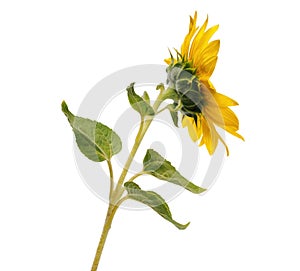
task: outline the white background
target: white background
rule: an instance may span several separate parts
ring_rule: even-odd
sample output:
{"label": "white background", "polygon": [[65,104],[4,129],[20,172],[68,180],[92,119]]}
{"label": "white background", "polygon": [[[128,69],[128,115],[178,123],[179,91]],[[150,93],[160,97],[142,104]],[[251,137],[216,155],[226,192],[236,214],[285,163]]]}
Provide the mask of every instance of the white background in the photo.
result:
{"label": "white background", "polygon": [[183,222],[192,221],[190,228],[181,232],[151,211],[135,212],[122,210],[117,214],[105,248],[100,270],[216,270],[299,270],[300,229],[299,212],[300,201],[298,109],[299,73],[299,10],[296,1],[257,1],[217,0],[176,2],[171,0],[157,1],[0,1],[0,102],[1,130],[0,153],[1,159],[0,182],[0,270],[50,270],[90,270],[107,206],[90,192],[79,177],[73,157],[73,144],[71,130],[60,110],[60,103],[64,98],[75,112],[85,95],[100,79],[122,68],[138,64],[161,63],[168,56],[167,47],[179,47],[188,27],[188,16],[197,10],[202,21],[208,13],[212,24],[221,24],[217,36],[221,41],[220,57],[213,79],[218,90],[238,100],[240,105],[235,111],[240,119],[240,131],[246,139],[245,143],[228,136],[231,153],[215,186],[203,198],[185,192],[170,204],[175,219]]}

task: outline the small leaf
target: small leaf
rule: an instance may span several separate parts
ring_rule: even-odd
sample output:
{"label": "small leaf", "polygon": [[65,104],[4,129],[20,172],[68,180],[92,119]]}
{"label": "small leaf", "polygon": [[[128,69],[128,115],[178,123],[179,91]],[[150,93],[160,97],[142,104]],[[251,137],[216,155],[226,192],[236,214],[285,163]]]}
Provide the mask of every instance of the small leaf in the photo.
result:
{"label": "small leaf", "polygon": [[181,186],[190,191],[194,193],[199,194],[207,190],[196,185],[189,181],[185,178],[172,166],[170,162],[165,159],[158,153],[152,149],[148,149],[143,161],[144,168],[143,171],[148,174],[154,176],[159,179],[170,182],[177,185]]}
{"label": "small leaf", "polygon": [[147,92],[148,91],[144,91],[143,96],[142,95],[143,100],[147,102],[149,105],[150,103],[150,98]]}
{"label": "small leaf", "polygon": [[177,128],[178,126],[178,111],[175,111],[176,105],[177,104],[172,104],[168,105],[168,108],[174,124]]}
{"label": "small leaf", "polygon": [[189,223],[185,224],[181,224],[173,220],[169,207],[163,198],[158,194],[152,191],[147,191],[141,190],[141,189],[136,183],[132,182],[128,182],[124,184],[124,185],[128,193],[128,195],[130,199],[138,201],[150,207],[165,219],[170,222],[174,225],[179,229],[186,229],[189,224]]}
{"label": "small leaf", "polygon": [[135,110],[140,113],[140,114],[142,117],[148,115],[154,115],[155,113],[152,107],[141,97],[135,93],[134,88],[134,83],[132,83],[128,88],[127,86],[128,98],[130,103],[134,110]]}
{"label": "small leaf", "polygon": [[156,86],[156,90],[164,91],[165,89],[164,85],[165,84],[161,83]]}
{"label": "small leaf", "polygon": [[67,104],[63,100],[62,105],[62,112],[66,115],[75,135],[76,141],[79,148],[82,153],[89,159],[96,162],[101,162],[105,160],[110,160],[112,156],[116,154],[120,151],[122,147],[122,143],[119,137],[113,130],[99,122],[94,121],[87,119],[75,116],[69,111]]}

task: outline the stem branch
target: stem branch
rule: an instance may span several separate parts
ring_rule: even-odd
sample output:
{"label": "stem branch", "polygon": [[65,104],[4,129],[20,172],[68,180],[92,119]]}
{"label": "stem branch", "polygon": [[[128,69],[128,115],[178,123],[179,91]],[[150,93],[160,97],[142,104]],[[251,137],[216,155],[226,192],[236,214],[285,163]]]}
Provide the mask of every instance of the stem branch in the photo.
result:
{"label": "stem branch", "polygon": [[[153,120],[155,116],[150,116],[142,117],[139,129],[134,144],[127,160],[120,176],[117,184],[114,189],[114,179],[112,166],[111,161],[107,161],[110,174],[110,189],[109,204],[103,229],[94,260],[91,271],[97,271],[97,270],[101,256],[107,237],[109,231],[115,214],[118,208],[124,201],[128,199],[128,196],[122,197],[124,190],[123,184],[131,164],[144,136]],[[155,114],[159,113],[158,109],[163,99],[163,89],[158,96],[156,101],[154,102],[153,107]],[[128,181],[132,181],[136,178],[145,172],[140,172],[131,177]]]}
{"label": "stem branch", "polygon": [[133,181],[138,177],[147,173],[144,171],[142,171],[132,176],[127,182],[132,182]]}
{"label": "stem branch", "polygon": [[109,200],[111,200],[112,195],[114,187],[114,178],[112,164],[110,160],[107,160],[108,168],[109,168],[110,180],[110,187]]}
{"label": "stem branch", "polygon": [[[121,196],[118,192],[120,190],[121,192],[121,188],[127,174],[130,166],[139,147],[145,134],[147,131],[155,116],[155,115],[153,116],[146,116],[146,118],[142,118],[141,121],[139,130],[136,137],[135,142],[130,153],[127,161],[126,162],[124,167],[117,184],[115,192],[116,192],[116,199]],[[153,105],[153,107],[155,114],[157,114],[157,111],[161,103],[162,103],[163,91],[160,91],[160,93],[157,98]]]}

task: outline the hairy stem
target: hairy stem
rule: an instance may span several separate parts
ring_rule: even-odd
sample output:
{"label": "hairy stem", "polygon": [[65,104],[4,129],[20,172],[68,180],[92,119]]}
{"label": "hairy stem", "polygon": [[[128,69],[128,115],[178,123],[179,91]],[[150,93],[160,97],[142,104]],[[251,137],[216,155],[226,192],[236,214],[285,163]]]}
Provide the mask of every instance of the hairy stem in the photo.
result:
{"label": "hairy stem", "polygon": [[96,253],[91,270],[92,271],[97,271],[97,270],[102,253],[107,237],[109,231],[111,226],[114,215],[117,209],[117,207],[110,204],[108,208],[106,217],[102,232],[100,240],[97,248]]}
{"label": "hairy stem", "polygon": [[107,212],[106,217],[101,236],[96,252],[91,270],[92,271],[97,271],[97,270],[99,263],[103,250],[108,234],[109,231],[111,227],[112,222],[116,212],[119,207],[124,201],[128,199],[128,197],[126,196],[121,199],[114,205],[110,203]]}
{"label": "hairy stem", "polygon": [[[141,119],[140,127],[133,146],[122,172],[118,181],[115,192],[115,200],[117,200],[121,197],[124,190],[122,187],[124,181],[128,172],[130,166],[139,147],[144,137],[155,116],[145,116],[147,117]],[[162,99],[164,93],[161,91],[153,105],[154,112],[158,113],[157,112],[158,109],[163,100]]]}
{"label": "hairy stem", "polygon": [[112,164],[110,160],[107,161],[107,162],[109,170],[110,178],[110,187],[109,200],[111,200],[112,195],[114,188],[114,178]]}
{"label": "hairy stem", "polygon": [[127,182],[132,182],[133,181],[138,177],[147,173],[148,172],[142,171],[138,173],[137,173],[130,178]]}
{"label": "hairy stem", "polygon": [[[118,208],[128,197],[126,196],[122,198],[122,195],[124,191],[123,184],[127,174],[130,166],[139,147],[141,143],[143,138],[154,118],[154,116],[147,116],[141,119],[139,130],[136,137],[135,142],[129,155],[119,179],[117,184],[114,189],[114,182],[113,171],[111,161],[107,161],[110,174],[110,194],[109,201],[110,201],[106,216],[105,222],[103,228],[100,240],[97,249],[91,271],[97,271],[99,263],[103,250],[107,237],[109,231],[115,214]],[[161,91],[153,105],[153,110],[157,113],[159,107],[162,101],[163,91]],[[128,180],[132,181],[139,176],[143,174],[141,171]]]}

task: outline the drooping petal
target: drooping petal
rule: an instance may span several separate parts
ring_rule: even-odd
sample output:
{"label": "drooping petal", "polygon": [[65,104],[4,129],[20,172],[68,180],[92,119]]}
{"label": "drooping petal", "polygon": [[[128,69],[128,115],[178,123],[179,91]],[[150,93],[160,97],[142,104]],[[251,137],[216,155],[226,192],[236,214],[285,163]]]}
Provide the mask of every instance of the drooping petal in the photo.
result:
{"label": "drooping petal", "polygon": [[205,98],[205,103],[208,107],[209,106],[215,107],[213,106],[222,107],[234,106],[238,105],[238,102],[227,96],[223,94],[217,92],[216,90],[210,81],[202,81],[202,92]]}
{"label": "drooping petal", "polygon": [[192,140],[195,142],[199,139],[198,134],[199,134],[197,130],[197,126],[194,119],[190,117],[184,116],[182,120],[182,125],[183,127],[187,127],[188,129],[189,134]]}
{"label": "drooping petal", "polygon": [[222,142],[225,147],[227,156],[229,156],[229,149],[225,141],[219,134],[218,132],[218,134],[219,138],[221,142]]}
{"label": "drooping petal", "polygon": [[[203,135],[202,139],[210,155],[212,155],[214,152],[218,144],[218,139],[219,137],[214,125],[205,119],[204,118],[202,123],[203,131]],[[201,142],[200,143],[201,145]]]}
{"label": "drooping petal", "polygon": [[205,106],[202,110],[202,112],[205,118],[213,122],[217,125],[222,128],[225,126],[225,122],[221,111],[219,107]]}
{"label": "drooping petal", "polygon": [[225,130],[236,137],[241,139],[241,140],[245,141],[244,137],[239,134],[235,131],[238,131],[233,128],[228,126],[224,128],[226,129]]}
{"label": "drooping petal", "polygon": [[239,127],[239,121],[236,115],[230,108],[226,107],[222,108],[220,108],[221,112],[222,115],[224,120],[225,126],[229,126],[237,129],[238,131]]}
{"label": "drooping petal", "polygon": [[[216,130],[212,123],[211,125],[210,123],[210,129],[208,134],[205,135],[207,136],[202,136],[201,140],[200,141],[199,146],[203,146],[201,145],[205,144],[210,154],[214,153],[212,151],[213,149],[214,148],[210,147],[209,139],[208,141],[207,137],[212,135],[211,134],[212,130],[214,134],[217,138],[217,139],[221,141],[225,148],[227,156],[229,155],[229,149],[225,141],[221,136]],[[215,149],[217,146],[218,142],[215,142]],[[207,134],[207,131],[206,132]],[[210,153],[211,152],[213,153]]]}
{"label": "drooping petal", "polygon": [[206,106],[219,106],[214,96],[216,92],[216,90],[213,85],[210,81],[211,80],[207,80],[205,81],[201,80],[201,92],[204,98]]}
{"label": "drooping petal", "polygon": [[216,89],[210,80],[205,81],[204,83],[209,90],[213,93],[216,92]]}
{"label": "drooping petal", "polygon": [[203,114],[198,114],[197,121],[197,126],[196,124],[197,128],[196,126],[197,130],[197,139],[200,139],[203,134],[203,130],[202,123],[203,120],[201,119],[203,118],[202,115]]}
{"label": "drooping petal", "polygon": [[239,121],[237,117],[233,111],[230,108],[226,107],[218,107],[206,106],[203,111],[204,116],[212,121],[218,126],[224,129],[226,126],[231,127],[237,131],[239,128]]}

